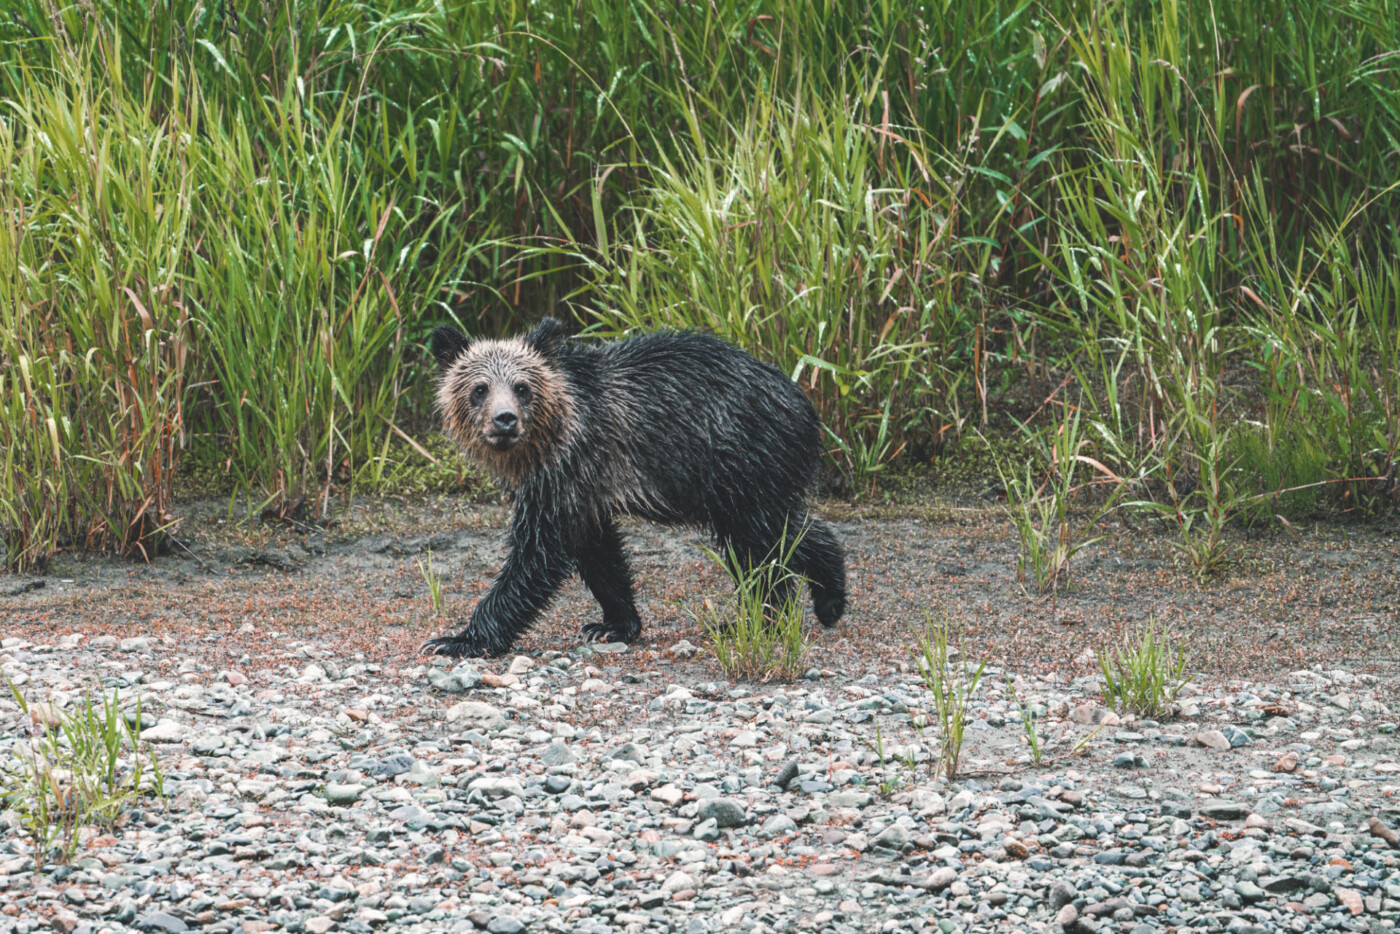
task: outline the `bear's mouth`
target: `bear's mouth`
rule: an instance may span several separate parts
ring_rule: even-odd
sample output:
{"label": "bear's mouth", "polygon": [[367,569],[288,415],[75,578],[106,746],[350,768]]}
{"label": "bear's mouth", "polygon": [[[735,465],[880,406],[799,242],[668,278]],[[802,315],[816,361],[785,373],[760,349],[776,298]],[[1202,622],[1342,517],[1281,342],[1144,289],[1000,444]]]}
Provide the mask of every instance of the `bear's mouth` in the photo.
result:
{"label": "bear's mouth", "polygon": [[490,431],[485,433],[485,438],[488,445],[496,451],[506,451],[516,445],[521,438],[517,429],[509,431]]}

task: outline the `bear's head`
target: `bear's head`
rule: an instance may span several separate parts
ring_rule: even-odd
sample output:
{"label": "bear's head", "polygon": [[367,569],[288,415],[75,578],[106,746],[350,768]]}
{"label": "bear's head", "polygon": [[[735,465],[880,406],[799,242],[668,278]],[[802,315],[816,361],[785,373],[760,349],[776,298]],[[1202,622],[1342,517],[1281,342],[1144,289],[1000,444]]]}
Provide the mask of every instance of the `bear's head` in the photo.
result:
{"label": "bear's head", "polygon": [[512,486],[519,484],[549,459],[562,441],[571,416],[569,389],[556,361],[564,340],[563,326],[555,319],[546,317],[530,334],[505,340],[472,340],[453,327],[441,326],[432,333],[432,350],[442,371],[436,400],[442,413],[444,430],[476,461]]}

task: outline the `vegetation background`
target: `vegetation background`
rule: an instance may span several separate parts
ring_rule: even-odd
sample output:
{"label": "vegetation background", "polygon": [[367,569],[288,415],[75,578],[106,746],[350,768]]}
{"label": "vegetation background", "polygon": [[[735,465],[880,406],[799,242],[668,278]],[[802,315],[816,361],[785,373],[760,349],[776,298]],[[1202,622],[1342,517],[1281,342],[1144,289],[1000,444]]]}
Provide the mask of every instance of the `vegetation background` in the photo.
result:
{"label": "vegetation background", "polygon": [[333,496],[402,482],[433,457],[429,330],[452,319],[474,333],[511,332],[550,312],[599,337],[664,326],[708,328],[794,374],[829,425],[831,465],[846,496],[871,496],[881,475],[990,444],[1014,512],[1054,555],[1073,554],[1065,502],[1080,496],[1159,512],[1191,558],[1227,525],[1325,513],[1374,516],[1395,508],[1400,423],[1400,10],[1394,0],[1262,0],[1249,4],[1139,0],[373,0],[165,0],[152,7],[122,0],[12,0],[0,29],[0,526],[8,565],[33,568],[63,545],[151,553],[177,518],[174,493],[188,477],[281,513],[323,512]]}

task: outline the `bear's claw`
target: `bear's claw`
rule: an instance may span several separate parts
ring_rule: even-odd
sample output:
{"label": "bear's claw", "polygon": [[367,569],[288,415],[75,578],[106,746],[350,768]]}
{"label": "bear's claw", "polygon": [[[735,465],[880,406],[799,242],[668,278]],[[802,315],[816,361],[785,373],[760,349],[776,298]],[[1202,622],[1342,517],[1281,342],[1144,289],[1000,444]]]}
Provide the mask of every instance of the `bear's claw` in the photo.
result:
{"label": "bear's claw", "polygon": [[613,643],[617,642],[630,643],[636,639],[640,632],[640,626],[629,626],[623,629],[615,629],[605,623],[588,623],[583,626],[584,643]]}
{"label": "bear's claw", "polygon": [[458,637],[441,637],[425,641],[420,648],[420,652],[427,654],[456,658],[466,657],[475,658],[486,657],[489,653],[473,640],[465,639]]}

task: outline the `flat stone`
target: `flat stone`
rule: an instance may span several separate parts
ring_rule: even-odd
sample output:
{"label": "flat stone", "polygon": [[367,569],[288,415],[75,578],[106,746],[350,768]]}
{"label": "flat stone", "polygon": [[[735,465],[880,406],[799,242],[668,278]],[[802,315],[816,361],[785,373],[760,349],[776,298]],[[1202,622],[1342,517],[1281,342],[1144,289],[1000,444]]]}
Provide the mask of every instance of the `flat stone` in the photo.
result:
{"label": "flat stone", "polygon": [[1213,801],[1200,806],[1198,813],[1203,817],[1215,820],[1242,820],[1250,813],[1250,809],[1245,805],[1237,802],[1219,801]]}
{"label": "flat stone", "polygon": [[653,800],[659,801],[671,807],[677,807],[684,799],[684,792],[672,783],[651,790],[649,797]]}
{"label": "flat stone", "polygon": [[1196,743],[1205,747],[1218,750],[1226,750],[1232,747],[1230,742],[1223,732],[1216,730],[1209,730],[1197,734],[1194,738]]}
{"label": "flat stone", "polygon": [[485,777],[474,780],[469,786],[470,791],[479,792],[489,798],[496,799],[511,796],[524,797],[525,792],[523,786],[515,779],[503,777]]}
{"label": "flat stone", "polygon": [[580,758],[563,742],[551,742],[541,753],[539,757],[540,761],[549,766],[561,766],[578,762]]}
{"label": "flat stone", "polygon": [[1258,885],[1252,882],[1246,881],[1241,881],[1234,886],[1235,893],[1247,904],[1252,904],[1266,898],[1268,893]]}
{"label": "flat stone", "polygon": [[490,917],[486,927],[489,934],[519,934],[526,930],[525,924],[515,917],[508,915],[495,915]]}
{"label": "flat stone", "polygon": [[921,887],[930,892],[939,892],[953,884],[957,879],[957,871],[950,867],[944,866],[936,869],[920,883]]}
{"label": "flat stone", "polygon": [[662,884],[661,891],[665,896],[670,896],[678,892],[688,890],[696,890],[699,885],[698,879],[683,870],[678,870],[671,873]]}
{"label": "flat stone", "polygon": [[506,719],[498,708],[482,702],[469,701],[459,703],[449,708],[446,714],[447,722],[459,728],[472,728],[491,731],[503,728],[506,724]]}
{"label": "flat stone", "polygon": [[1293,833],[1305,836],[1325,836],[1327,832],[1324,828],[1312,823],[1296,818],[1285,818],[1282,825],[1288,830]]}
{"label": "flat stone", "polygon": [[168,720],[161,720],[156,725],[141,731],[139,737],[142,741],[156,743],[176,743],[183,742],[189,732],[189,728],[179,722]]}
{"label": "flat stone", "polygon": [[784,836],[797,831],[798,825],[793,819],[785,815],[779,814],[771,817],[763,823],[758,832],[758,836],[765,838]]}
{"label": "flat stone", "polygon": [[1368,830],[1370,834],[1384,840],[1391,848],[1400,848],[1400,834],[1382,822],[1378,817],[1372,816],[1368,824]]}
{"label": "flat stone", "polygon": [[1260,880],[1260,887],[1272,894],[1290,894],[1308,888],[1308,883],[1306,879],[1293,875],[1281,875],[1277,876],[1266,876]]}
{"label": "flat stone", "polygon": [[1237,748],[1250,745],[1251,741],[1249,735],[1244,729],[1237,726],[1230,725],[1223,727],[1221,731],[1228,741],[1232,748]]}
{"label": "flat stone", "polygon": [[328,783],[325,788],[325,795],[328,803],[338,806],[347,806],[357,801],[363,793],[363,787],[357,784]]}
{"label": "flat stone", "polygon": [[1358,891],[1339,886],[1334,886],[1333,892],[1340,904],[1353,916],[1362,914],[1365,909],[1362,895]]}
{"label": "flat stone", "polygon": [[696,839],[706,842],[713,842],[719,839],[720,835],[720,829],[715,819],[711,818],[702,821],[697,824],[692,831],[692,836]]}
{"label": "flat stone", "polygon": [[827,800],[833,807],[844,808],[867,808],[874,802],[874,796],[867,792],[846,791],[829,794]]}
{"label": "flat stone", "polygon": [[1076,723],[1088,725],[1097,725],[1106,727],[1118,725],[1121,721],[1117,714],[1108,709],[1089,705],[1081,705],[1073,709],[1070,713],[1070,720]]}
{"label": "flat stone", "polygon": [[901,851],[910,845],[910,836],[908,830],[900,824],[896,823],[890,825],[882,831],[871,841],[871,845],[880,849],[899,850]]}
{"label": "flat stone", "polygon": [[189,930],[187,923],[179,918],[164,912],[156,911],[137,917],[136,924],[138,928],[150,931],[165,931],[174,934],[180,934]]}

